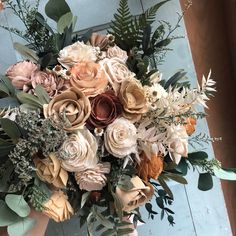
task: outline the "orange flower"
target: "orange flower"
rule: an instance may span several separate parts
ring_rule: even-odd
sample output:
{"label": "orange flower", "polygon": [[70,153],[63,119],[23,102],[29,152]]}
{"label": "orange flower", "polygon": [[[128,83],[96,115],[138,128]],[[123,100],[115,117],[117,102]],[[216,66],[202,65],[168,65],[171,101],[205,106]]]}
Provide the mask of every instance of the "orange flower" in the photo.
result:
{"label": "orange flower", "polygon": [[0,11],[4,10],[4,3],[0,0]]}
{"label": "orange flower", "polygon": [[108,78],[101,66],[99,64],[89,61],[91,62],[82,62],[75,65],[71,68],[71,77],[70,82],[72,86],[73,87],[77,88],[85,94],[86,96],[93,97],[105,91],[106,88],[108,84]]}
{"label": "orange flower", "polygon": [[186,119],[186,123],[185,127],[186,131],[189,136],[193,134],[195,132],[196,120],[196,119],[190,117]]}
{"label": "orange flower", "polygon": [[163,159],[161,155],[152,155],[151,159],[148,158],[144,152],[141,153],[141,158],[142,160],[139,166],[138,167],[138,176],[144,180],[146,183],[150,178],[157,179],[161,173],[163,169]]}

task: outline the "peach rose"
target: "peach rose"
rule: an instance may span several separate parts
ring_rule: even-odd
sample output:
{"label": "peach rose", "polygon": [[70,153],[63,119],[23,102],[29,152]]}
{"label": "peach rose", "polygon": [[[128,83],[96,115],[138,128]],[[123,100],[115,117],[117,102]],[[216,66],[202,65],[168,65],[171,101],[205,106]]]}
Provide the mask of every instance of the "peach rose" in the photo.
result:
{"label": "peach rose", "polygon": [[152,185],[148,183],[145,185],[143,181],[137,176],[136,176],[131,179],[132,185],[133,183],[133,188],[127,191],[124,190],[119,187],[116,187],[116,191],[115,193],[118,198],[120,201],[121,202],[123,211],[128,212],[129,212],[143,205],[149,201],[152,197],[154,193],[154,189]]}
{"label": "peach rose", "polygon": [[108,152],[114,156],[118,158],[123,158],[128,155],[132,153],[137,153],[137,132],[136,127],[128,120],[123,118],[119,118],[109,125],[108,126],[104,135],[104,140],[105,146]]}
{"label": "peach rose", "polygon": [[61,164],[63,168],[70,172],[76,172],[83,171],[90,168],[94,168],[98,162],[97,151],[98,146],[95,137],[86,129],[82,129],[84,130],[79,130],[76,134],[72,134],[67,138],[69,139],[65,140],[60,149],[60,155],[62,159],[63,159]]}
{"label": "peach rose", "polygon": [[151,178],[158,180],[157,179],[163,170],[163,157],[158,155],[152,155],[150,159],[148,158],[144,152],[142,152],[141,155],[141,161],[138,166],[137,171],[139,172],[136,174],[146,182]]}
{"label": "peach rose", "polygon": [[96,61],[97,59],[97,57],[94,48],[79,41],[75,43],[64,48],[59,52],[59,56],[58,61],[61,65],[68,69],[69,68],[80,62],[87,61]]}
{"label": "peach rose", "polygon": [[70,71],[71,73],[71,77],[70,82],[73,87],[77,88],[83,92],[86,96],[93,97],[105,91],[106,88],[108,84],[108,78],[105,72],[99,64],[92,62],[82,62],[73,66]]}
{"label": "peach rose", "polygon": [[14,86],[18,89],[23,89],[24,85],[26,85],[30,84],[31,81],[30,81],[32,73],[37,70],[39,69],[39,67],[33,63],[28,61],[21,61],[23,62],[19,62],[9,67],[6,72],[6,76],[8,76]]}
{"label": "peach rose", "polygon": [[127,61],[128,57],[127,52],[123,50],[119,47],[116,45],[113,47],[108,48],[107,53],[107,58],[117,58],[121,60],[121,61],[125,63]]}
{"label": "peach rose", "polygon": [[105,174],[109,174],[111,166],[109,162],[105,162],[107,163],[101,163],[97,164],[94,168],[79,172],[75,173],[75,178],[81,190],[92,191],[98,191],[103,189],[107,182],[107,178],[106,178]]}
{"label": "peach rose", "polygon": [[44,105],[44,114],[45,118],[51,117],[55,122],[65,122],[65,123],[63,128],[67,131],[74,131],[79,129],[84,126],[85,123],[89,116],[90,116],[91,108],[89,100],[79,89],[75,88],[69,88],[63,92],[59,95],[55,96],[47,105]]}
{"label": "peach rose", "polygon": [[123,114],[123,116],[133,122],[140,120],[141,116],[147,112],[148,108],[144,90],[140,83],[137,80],[133,79],[127,79],[122,82],[121,87],[119,93],[119,97],[124,109]]}
{"label": "peach rose", "polygon": [[195,131],[196,121],[196,119],[190,117],[186,119],[186,123],[184,127],[185,127],[187,133],[190,137]]}
{"label": "peach rose", "polygon": [[57,191],[56,193],[55,191],[47,202],[43,204],[43,213],[49,217],[50,218],[57,222],[62,222],[62,221],[70,219],[70,218],[74,213],[74,211],[72,207],[67,199],[68,199],[67,195],[66,195],[61,191]]}
{"label": "peach rose", "polygon": [[47,158],[42,158],[38,157],[34,158],[34,162],[37,170],[36,171],[37,174],[39,178],[43,181],[51,184],[58,188],[65,188],[67,184],[68,179],[68,175],[66,171],[62,168],[60,162],[56,156],[56,154],[54,153],[50,153]]}

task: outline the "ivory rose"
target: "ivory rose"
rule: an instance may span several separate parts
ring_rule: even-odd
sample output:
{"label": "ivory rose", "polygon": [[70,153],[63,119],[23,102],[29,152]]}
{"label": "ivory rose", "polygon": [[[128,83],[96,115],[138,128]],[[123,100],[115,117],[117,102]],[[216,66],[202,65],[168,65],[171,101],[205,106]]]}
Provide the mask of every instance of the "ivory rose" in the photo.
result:
{"label": "ivory rose", "polygon": [[27,61],[21,61],[23,62],[19,62],[9,67],[6,72],[6,76],[8,76],[14,86],[18,89],[23,89],[24,86],[30,84],[31,81],[30,81],[32,73],[40,68],[35,64],[31,62]]}
{"label": "ivory rose", "polygon": [[78,42],[75,43],[64,48],[59,52],[59,56],[58,60],[61,65],[68,69],[76,64],[80,62],[87,61],[96,61],[97,59],[96,53],[93,47],[78,41]]}
{"label": "ivory rose", "polygon": [[119,187],[116,187],[116,191],[115,193],[122,205],[122,210],[126,212],[129,212],[143,205],[149,201],[152,197],[154,193],[154,189],[152,185],[148,183],[145,185],[143,181],[137,176],[136,176],[131,179],[131,183],[133,184],[133,188],[127,191],[124,190]]}
{"label": "ivory rose", "polygon": [[47,202],[43,204],[43,213],[49,217],[50,218],[57,222],[62,222],[62,221],[70,219],[70,218],[74,213],[74,211],[72,207],[67,199],[68,199],[67,195],[66,195],[61,191],[55,191]]}
{"label": "ivory rose", "polygon": [[138,165],[137,170],[137,175],[146,182],[151,178],[158,180],[157,179],[163,170],[163,157],[158,155],[152,155],[150,159],[148,158],[144,152],[142,152],[141,155],[141,161]]}
{"label": "ivory rose", "polygon": [[121,61],[125,63],[127,61],[128,57],[127,52],[121,49],[121,48],[116,45],[113,47],[109,47],[107,51],[107,58],[117,58],[121,60]]}
{"label": "ivory rose", "polygon": [[141,116],[147,112],[148,108],[144,90],[140,83],[135,79],[127,79],[122,82],[119,93],[119,98],[124,108],[123,115],[126,119],[128,119],[133,122],[140,120]]}
{"label": "ivory rose", "polygon": [[111,166],[109,162],[100,163],[95,166],[94,168],[79,172],[75,173],[75,178],[81,190],[92,191],[97,191],[102,190],[102,188],[106,185],[107,181],[105,174],[109,174]]}
{"label": "ivory rose", "polygon": [[135,126],[128,120],[124,118],[119,118],[109,125],[108,126],[104,135],[104,140],[105,146],[108,152],[114,156],[118,158],[123,158],[128,155],[132,153],[137,153],[137,131]]}
{"label": "ivory rose", "polygon": [[78,132],[70,135],[67,140],[65,140],[60,149],[60,155],[63,159],[61,164],[63,168],[70,172],[76,172],[83,171],[87,169],[94,168],[98,162],[98,158],[96,154],[98,146],[95,137],[86,129],[85,129],[77,131]]}
{"label": "ivory rose", "polygon": [[105,128],[108,124],[112,123],[115,119],[121,115],[122,111],[122,106],[119,100],[112,90],[110,90],[98,95],[92,99],[91,100],[91,113],[89,118],[87,121],[87,126],[92,129],[95,128]]}
{"label": "ivory rose", "polygon": [[88,62],[82,62],[77,64],[72,67],[70,71],[71,73],[71,77],[70,82],[72,86],[77,88],[83,92],[86,96],[93,97],[105,91],[106,88],[108,84],[108,78],[105,72],[99,64],[92,62],[86,61]]}
{"label": "ivory rose", "polygon": [[68,173],[62,168],[61,167],[60,161],[58,159],[55,153],[50,153],[47,158],[42,158],[38,157],[34,158],[34,162],[37,170],[36,171],[37,174],[39,178],[43,181],[53,185],[58,188],[65,188],[67,184],[68,178]]}
{"label": "ivory rose", "polygon": [[56,123],[64,121],[64,126],[63,128],[67,131],[74,131],[79,129],[84,126],[84,125],[90,114],[91,110],[91,108],[90,103],[88,99],[79,89],[75,88],[69,88],[63,92],[59,95],[55,96],[47,105],[44,105],[44,114],[45,118],[51,117]]}

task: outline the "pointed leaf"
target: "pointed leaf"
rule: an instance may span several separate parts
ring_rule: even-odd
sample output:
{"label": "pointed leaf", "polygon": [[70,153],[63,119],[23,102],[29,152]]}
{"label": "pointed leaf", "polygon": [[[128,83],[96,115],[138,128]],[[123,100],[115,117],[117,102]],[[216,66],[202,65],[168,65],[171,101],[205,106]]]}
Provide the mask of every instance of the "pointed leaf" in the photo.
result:
{"label": "pointed leaf", "polygon": [[90,195],[91,192],[86,192],[82,195],[81,202],[81,207],[82,209],[88,199]]}
{"label": "pointed leaf", "polygon": [[4,97],[6,98],[1,98],[0,101],[0,108],[4,108],[8,107],[12,108],[17,107],[20,105],[17,99],[12,97]]}
{"label": "pointed leaf", "polygon": [[73,22],[72,23],[73,18],[73,14],[70,12],[67,13],[60,17],[59,22],[58,20],[57,27],[58,33],[62,34],[63,32],[64,34],[64,30],[67,26],[69,28]]}
{"label": "pointed leaf", "polygon": [[15,50],[19,52],[24,58],[25,59],[31,60],[32,61],[36,63],[37,63],[38,59],[38,57],[36,53],[32,50],[30,49],[26,46],[19,43],[14,43],[14,46]]}
{"label": "pointed leaf", "polygon": [[236,178],[236,171],[234,171],[231,169],[223,168],[225,169],[215,167],[213,168],[215,176],[221,179],[226,180],[234,180],[235,182]]}
{"label": "pointed leaf", "polygon": [[35,89],[35,93],[39,99],[42,105],[43,104],[48,104],[50,102],[50,98],[48,94],[44,88],[40,85],[37,85]]}
{"label": "pointed leaf", "polygon": [[0,122],[2,128],[9,137],[13,139],[17,139],[21,137],[21,132],[19,127],[15,122],[10,120],[11,119],[6,118],[2,118],[1,117]]}

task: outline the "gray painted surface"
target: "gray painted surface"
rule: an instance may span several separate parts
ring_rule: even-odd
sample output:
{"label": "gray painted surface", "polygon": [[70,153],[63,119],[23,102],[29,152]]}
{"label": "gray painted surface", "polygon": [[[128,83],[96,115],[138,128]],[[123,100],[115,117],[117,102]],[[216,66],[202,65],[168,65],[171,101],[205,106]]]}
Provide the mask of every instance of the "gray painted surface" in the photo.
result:
{"label": "gray painted surface", "polygon": [[[202,192],[197,189],[197,173],[190,173],[187,178],[189,183],[186,187],[175,183],[170,183],[172,189],[175,197],[174,203],[171,209],[175,210],[175,219],[176,225],[173,227],[169,226],[167,220],[161,221],[160,214],[156,216],[154,220],[150,220],[144,225],[138,227],[139,235],[142,236],[151,235],[156,236],[173,235],[178,236],[182,235],[189,236],[205,236],[209,235],[216,236],[230,236],[232,235],[226,210],[220,182],[216,179],[214,181],[214,188],[210,191],[206,192]],[[119,0],[85,0],[75,1],[69,0],[68,2],[73,10],[74,14],[78,14],[78,22],[77,29],[82,30],[94,26],[98,26],[109,23],[118,5]],[[185,68],[192,83],[196,84],[196,76],[187,38],[176,40],[171,46],[175,51],[168,53],[165,59],[166,62],[158,68],[163,72],[163,78],[167,78],[179,69]],[[19,38],[1,29],[0,30],[0,72],[3,73],[9,65],[14,64],[19,56],[14,51],[12,43],[18,41],[23,42]],[[79,229],[78,219],[75,216],[71,221],[58,224],[50,221],[46,234],[46,236],[81,236],[86,235],[85,229]],[[167,20],[174,25],[177,20],[177,16],[176,12],[180,12],[180,6],[178,0],[173,0],[165,5],[157,16],[157,19]],[[158,1],[156,0],[130,0],[130,5],[132,9],[132,13],[137,14],[141,13],[143,8],[145,9]],[[20,23],[10,13],[6,11],[5,15],[0,14],[0,23],[21,27]],[[198,130],[208,132],[206,121],[204,120],[198,123]],[[181,27],[175,34],[185,36],[186,34],[185,28],[182,21]],[[210,157],[214,157],[214,153],[211,146],[206,148]],[[46,0],[41,0],[42,4],[40,6],[43,10]],[[143,213],[147,219],[146,210],[142,209]]]}

